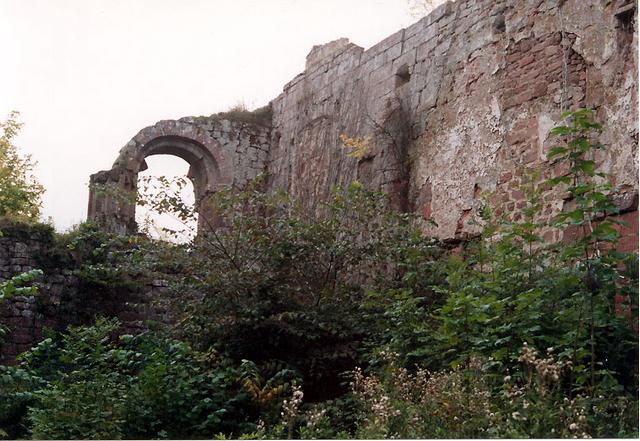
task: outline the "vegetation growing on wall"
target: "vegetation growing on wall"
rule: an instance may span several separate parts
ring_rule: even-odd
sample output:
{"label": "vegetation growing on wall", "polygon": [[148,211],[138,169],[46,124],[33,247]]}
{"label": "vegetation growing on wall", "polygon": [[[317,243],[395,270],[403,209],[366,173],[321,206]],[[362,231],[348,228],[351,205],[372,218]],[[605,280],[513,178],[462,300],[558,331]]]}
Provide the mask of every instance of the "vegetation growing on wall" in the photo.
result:
{"label": "vegetation growing on wall", "polygon": [[272,115],[272,109],[271,104],[258,108],[252,111],[248,110],[243,103],[240,103],[224,112],[222,112],[212,115],[212,117],[222,119],[227,119],[232,121],[243,122],[251,124],[255,124],[265,126],[271,125]]}
{"label": "vegetation growing on wall", "polygon": [[[216,222],[189,245],[169,245],[132,237],[129,249],[96,231],[84,229],[68,240],[101,283],[114,286],[136,273],[165,279],[170,290],[157,301],[172,308],[174,321],[160,330],[137,336],[118,336],[118,322],[100,319],[93,326],[73,327],[63,334],[54,334],[22,356],[20,366],[0,368],[0,425],[9,435],[54,438],[183,438],[187,437],[310,438],[638,437],[638,262],[637,255],[615,252],[617,234],[610,215],[615,213],[603,175],[594,167],[593,151],[603,148],[595,141],[601,128],[587,110],[564,114],[568,123],[553,130],[559,141],[548,156],[567,165],[568,172],[530,189],[522,221],[507,223],[497,220],[488,206],[479,213],[484,233],[458,253],[421,234],[410,215],[391,210],[386,195],[366,191],[357,182],[345,189],[337,189],[320,217],[312,216],[282,194],[263,194],[259,180],[241,192],[222,191],[213,198]],[[545,244],[540,236],[539,202],[548,188],[561,188],[574,203],[552,225],[563,230],[570,226],[582,232],[572,243]],[[168,205],[164,200],[149,203],[188,215],[180,201]]]}

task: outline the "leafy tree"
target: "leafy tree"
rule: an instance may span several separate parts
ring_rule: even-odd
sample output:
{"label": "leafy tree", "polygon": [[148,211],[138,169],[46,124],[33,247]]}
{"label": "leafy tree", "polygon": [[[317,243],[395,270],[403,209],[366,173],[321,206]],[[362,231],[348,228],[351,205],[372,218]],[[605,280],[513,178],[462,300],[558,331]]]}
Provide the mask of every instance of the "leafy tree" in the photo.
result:
{"label": "leafy tree", "polygon": [[[172,295],[167,299],[176,313],[180,332],[200,349],[213,345],[237,360],[250,359],[260,366],[275,362],[282,362],[301,373],[305,383],[305,392],[311,400],[332,398],[344,391],[339,374],[353,367],[365,339],[374,330],[369,322],[374,314],[363,315],[360,306],[367,290],[393,288],[404,276],[416,278],[417,261],[430,261],[440,252],[436,242],[423,238],[410,216],[392,211],[386,195],[365,191],[357,181],[346,189],[337,189],[329,201],[318,208],[318,214],[306,212],[283,194],[263,193],[259,179],[243,191],[220,190],[209,203],[217,221],[204,227],[194,242],[187,246],[174,248],[170,254],[147,255],[146,263],[154,262],[156,269],[171,266],[178,271],[169,276]],[[175,199],[165,197],[148,203],[161,210],[170,210],[182,217],[190,215],[187,207],[178,203],[174,208]]]}
{"label": "leafy tree", "polygon": [[10,113],[8,117],[4,122],[0,122],[0,216],[8,216],[28,220],[36,220],[40,217],[41,199],[44,189],[42,185],[38,183],[32,173],[35,164],[29,156],[21,156],[13,142],[14,137],[18,134],[22,124],[17,121],[19,113],[14,111]]}

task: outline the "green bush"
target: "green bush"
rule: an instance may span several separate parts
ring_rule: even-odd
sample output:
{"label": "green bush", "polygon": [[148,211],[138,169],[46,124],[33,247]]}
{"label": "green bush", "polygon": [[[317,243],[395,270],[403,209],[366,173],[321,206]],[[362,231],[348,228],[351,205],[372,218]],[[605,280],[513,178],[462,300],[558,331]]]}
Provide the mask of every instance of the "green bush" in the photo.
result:
{"label": "green bush", "polygon": [[[181,437],[196,438],[210,437],[221,430],[236,430],[241,426],[245,417],[239,407],[247,398],[237,383],[238,372],[223,360],[208,354],[195,352],[185,343],[149,334],[115,337],[118,321],[100,319],[92,327],[72,327],[68,334],[46,339],[30,351],[21,356],[21,367],[3,367],[3,380],[0,389],[4,397],[1,421],[6,425],[9,415],[35,438],[64,439],[177,438]],[[14,433],[20,433],[16,427],[6,427]]]}
{"label": "green bush", "polygon": [[[493,422],[485,420],[486,434],[465,432],[469,436],[549,437],[575,435],[579,432],[594,436],[637,436],[638,422],[633,413],[637,407],[638,381],[636,366],[638,362],[637,318],[638,292],[638,253],[626,254],[615,251],[617,236],[612,216],[617,211],[609,196],[610,188],[605,182],[606,175],[594,170],[594,152],[604,147],[592,140],[602,130],[586,109],[564,114],[569,124],[552,130],[563,142],[549,151],[549,158],[567,164],[568,172],[535,185],[536,172],[530,174],[531,182],[522,189],[528,197],[521,222],[497,221],[488,206],[480,215],[485,226],[482,236],[468,245],[462,256],[447,256],[435,264],[444,275],[443,282],[432,286],[436,297],[430,302],[414,295],[411,287],[372,294],[374,299],[389,299],[383,314],[389,324],[377,345],[398,355],[401,366],[442,372],[468,365],[472,360],[483,359],[483,368],[491,382],[489,404],[495,407],[494,415],[508,408],[494,391],[502,385],[494,380],[506,377],[519,380],[519,399],[508,400],[517,415],[529,415],[526,419],[508,418]],[[539,215],[543,193],[550,189],[565,191],[574,208],[562,212],[550,225],[543,223]],[[530,382],[531,371],[534,360],[564,366],[555,383],[554,394],[545,394]],[[542,227],[579,230],[577,239],[569,243],[545,244],[540,235]],[[410,437],[408,422],[397,422],[380,432],[362,432],[372,436],[386,436],[394,433]],[[534,358],[523,364],[522,346],[527,345],[549,355],[541,360]],[[571,420],[566,402],[584,409],[580,422]],[[424,433],[420,436],[455,437],[464,432],[447,428],[443,433]],[[384,369],[385,363],[374,354],[369,358]],[[621,300],[622,314],[616,314],[616,298]],[[610,417],[601,412],[609,401]],[[570,431],[562,429],[564,423],[573,427]],[[617,414],[615,425],[608,418]],[[400,410],[403,419],[408,411]]]}
{"label": "green bush", "polygon": [[[345,392],[338,374],[354,367],[366,336],[372,328],[369,319],[374,315],[362,316],[361,305],[365,291],[371,288],[382,289],[393,286],[409,273],[408,265],[395,264],[409,252],[415,262],[433,260],[440,251],[435,241],[423,239],[409,216],[393,212],[385,195],[365,191],[357,182],[345,190],[337,189],[329,202],[318,209],[322,214],[312,216],[282,194],[264,194],[257,183],[242,192],[220,191],[212,202],[219,226],[204,229],[193,243],[176,249],[172,257],[182,271],[169,280],[172,292],[167,300],[177,314],[179,333],[197,348],[206,348],[212,345],[235,360],[250,359],[260,364],[278,361],[302,374],[307,398],[314,401],[336,398]],[[164,260],[158,259],[158,265],[165,265]]]}

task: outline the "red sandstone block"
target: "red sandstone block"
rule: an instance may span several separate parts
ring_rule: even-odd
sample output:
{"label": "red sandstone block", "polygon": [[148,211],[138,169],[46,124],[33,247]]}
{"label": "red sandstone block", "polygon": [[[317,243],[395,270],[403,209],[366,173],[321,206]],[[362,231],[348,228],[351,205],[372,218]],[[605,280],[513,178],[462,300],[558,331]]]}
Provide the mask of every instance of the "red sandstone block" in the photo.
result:
{"label": "red sandstone block", "polygon": [[124,322],[131,322],[143,319],[144,318],[141,314],[134,312],[129,311],[125,311],[118,314],[118,318]]}
{"label": "red sandstone block", "polygon": [[626,213],[616,217],[618,220],[622,220],[627,225],[616,225],[615,228],[620,234],[620,238],[618,243],[617,250],[621,252],[634,252],[639,250],[639,241],[640,237],[639,232],[639,223],[638,210],[632,212]]}
{"label": "red sandstone block", "polygon": [[[638,214],[638,210],[617,216],[611,218],[624,221],[627,225],[617,225],[613,227],[620,233],[620,237],[616,249],[621,252],[637,252],[639,247]],[[584,235],[580,227],[576,226],[571,226],[564,229],[562,243],[571,243]]]}
{"label": "red sandstone block", "polygon": [[33,341],[33,339],[29,332],[21,331],[17,331],[19,332],[12,333],[10,337],[11,340],[17,344],[27,344],[31,345]]}
{"label": "red sandstone block", "polygon": [[512,146],[516,144],[520,143],[526,140],[527,132],[523,129],[517,130],[518,129],[510,131],[507,135],[506,138],[507,145],[508,144]]}
{"label": "red sandstone block", "polygon": [[551,34],[550,34],[546,41],[551,44],[558,44],[561,42],[562,38],[562,36],[560,32],[556,32]]}
{"label": "red sandstone block", "polygon": [[516,104],[516,102],[515,97],[511,97],[504,100],[503,101],[503,108],[506,110],[515,106]]}
{"label": "red sandstone block", "polygon": [[523,159],[523,163],[528,164],[534,162],[538,159],[538,156],[536,152],[531,150],[530,150],[524,155]]}
{"label": "red sandstone block", "polygon": [[[619,316],[627,317],[631,317],[631,310],[630,305],[629,298],[616,294],[614,298],[615,308],[615,314]],[[637,323],[633,325],[637,326]]]}
{"label": "red sandstone block", "polygon": [[17,349],[15,344],[11,343],[4,343],[2,347],[2,353],[3,355],[11,357],[15,357],[18,353]]}
{"label": "red sandstone block", "polygon": [[520,59],[518,63],[519,66],[522,67],[526,66],[530,64],[534,61],[535,61],[535,56],[533,55],[529,55]]}
{"label": "red sandstone block", "polygon": [[537,80],[543,77],[546,73],[546,63],[543,59],[529,66],[529,71],[523,75],[522,79],[528,83],[531,82],[536,82],[533,80]]}
{"label": "red sandstone block", "polygon": [[570,164],[567,162],[562,162],[555,164],[552,168],[552,176],[554,177],[563,176],[567,174],[569,172],[570,168]]}
{"label": "red sandstone block", "polygon": [[18,354],[20,354],[27,351],[31,349],[31,344],[16,344],[16,349]]}
{"label": "red sandstone block", "polygon": [[514,190],[511,192],[511,196],[514,200],[518,201],[526,199],[526,196],[522,191],[518,190]]}
{"label": "red sandstone block", "polygon": [[543,41],[544,42],[540,42],[534,45],[531,50],[533,52],[539,52],[545,49],[548,45],[547,43]]}
{"label": "red sandstone block", "polygon": [[560,89],[561,85],[560,82],[555,81],[547,84],[547,91],[549,92],[553,92]]}
{"label": "red sandstone block", "polygon": [[516,97],[516,100],[518,104],[522,104],[529,101],[533,98],[533,93],[534,93],[533,89],[529,89]]}
{"label": "red sandstone block", "polygon": [[532,93],[532,98],[537,98],[546,95],[547,91],[547,84],[543,82],[541,82],[536,84],[533,88]]}
{"label": "red sandstone block", "polygon": [[506,61],[509,63],[514,63],[518,61],[522,56],[523,55],[519,52],[516,52],[512,54],[506,56]]}
{"label": "red sandstone block", "polygon": [[427,220],[431,218],[432,211],[431,204],[429,203],[423,205],[422,212],[423,218]]}
{"label": "red sandstone block", "polygon": [[561,59],[559,60],[553,61],[549,61],[549,63],[546,68],[547,72],[552,72],[556,70],[557,69],[562,69],[563,65],[563,61]]}
{"label": "red sandstone block", "polygon": [[33,319],[32,318],[20,316],[21,317],[16,317],[12,320],[15,327],[18,328],[27,328],[32,327],[33,323]]}
{"label": "red sandstone block", "polygon": [[511,172],[506,172],[501,175],[499,179],[499,184],[503,184],[508,181],[511,180],[512,176],[513,176]]}
{"label": "red sandstone block", "polygon": [[562,55],[562,50],[560,46],[547,46],[544,50],[544,54],[549,57],[560,55]]}
{"label": "red sandstone block", "polygon": [[519,50],[523,52],[527,52],[531,49],[533,45],[533,41],[530,39],[526,39],[521,41],[519,46]]}

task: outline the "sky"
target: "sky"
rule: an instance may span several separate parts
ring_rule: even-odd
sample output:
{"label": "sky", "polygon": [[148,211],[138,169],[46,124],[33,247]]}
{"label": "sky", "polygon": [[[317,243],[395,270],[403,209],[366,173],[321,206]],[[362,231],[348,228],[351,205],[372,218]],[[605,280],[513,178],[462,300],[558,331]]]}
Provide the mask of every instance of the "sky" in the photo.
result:
{"label": "sky", "polygon": [[[209,115],[242,103],[250,109],[265,105],[282,91],[282,87],[304,69],[305,59],[312,46],[345,37],[365,49],[417,20],[406,0],[0,0],[0,39],[3,43],[0,65],[0,118],[17,109],[24,126],[15,143],[21,152],[30,155],[38,163],[34,173],[46,189],[43,201],[43,216],[52,219],[57,230],[62,231],[86,219],[89,174],[110,168],[120,149],[141,129],[163,119],[174,119],[191,115]],[[161,175],[186,174],[187,164],[177,157],[156,156],[148,160],[149,173]]]}

